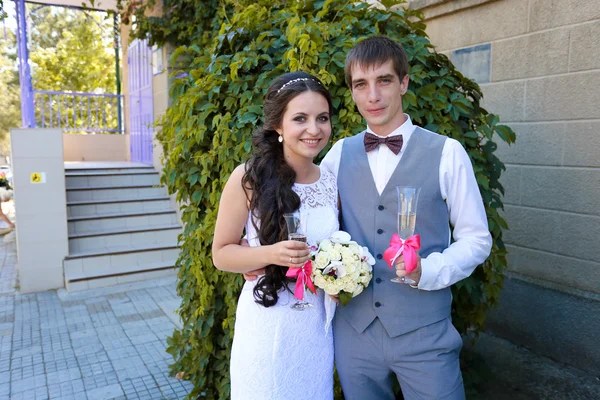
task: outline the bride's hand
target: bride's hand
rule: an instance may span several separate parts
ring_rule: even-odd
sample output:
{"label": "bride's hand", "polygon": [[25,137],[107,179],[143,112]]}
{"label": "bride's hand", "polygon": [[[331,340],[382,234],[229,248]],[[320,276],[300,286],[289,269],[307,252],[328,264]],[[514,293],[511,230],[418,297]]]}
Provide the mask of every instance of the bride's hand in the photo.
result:
{"label": "bride's hand", "polygon": [[285,240],[272,245],[272,264],[297,268],[302,267],[309,258],[310,250],[306,243],[300,241],[290,240]]}

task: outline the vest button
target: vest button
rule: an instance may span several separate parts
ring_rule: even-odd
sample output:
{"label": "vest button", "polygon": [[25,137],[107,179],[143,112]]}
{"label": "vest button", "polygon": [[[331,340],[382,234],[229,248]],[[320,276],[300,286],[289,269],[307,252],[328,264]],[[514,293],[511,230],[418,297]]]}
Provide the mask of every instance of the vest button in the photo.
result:
{"label": "vest button", "polygon": [[382,282],[382,279],[381,278],[377,278],[376,280],[376,284],[377,282],[378,284]]}
{"label": "vest button", "polygon": [[380,302],[376,302],[374,303],[375,307],[379,308],[381,305],[381,303]]}
{"label": "vest button", "polygon": [[376,255],[377,259],[381,260],[382,258],[382,254],[377,254],[377,257]]}
{"label": "vest button", "polygon": [[378,210],[382,211],[383,210],[386,208],[382,205],[379,205],[378,208]]}
{"label": "vest button", "polygon": [[378,234],[382,234],[384,231],[382,229],[378,229],[377,232]]}

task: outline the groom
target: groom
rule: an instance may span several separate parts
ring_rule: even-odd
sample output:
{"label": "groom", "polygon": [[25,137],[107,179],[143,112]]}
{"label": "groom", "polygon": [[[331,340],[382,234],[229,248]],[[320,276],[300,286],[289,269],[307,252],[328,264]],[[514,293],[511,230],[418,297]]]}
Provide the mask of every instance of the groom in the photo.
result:
{"label": "groom", "polygon": [[[358,243],[368,247],[377,260],[370,286],[346,306],[337,308],[334,323],[335,353],[336,365],[346,400],[394,399],[392,388],[394,376],[398,379],[405,399],[465,399],[458,355],[462,346],[461,337],[451,323],[451,285],[469,276],[489,255],[492,243],[484,207],[469,157],[459,142],[415,126],[402,108],[402,97],[407,91],[409,82],[407,57],[403,48],[390,38],[378,36],[361,41],[347,55],[345,69],[346,79],[357,107],[367,124],[366,132],[336,142],[321,164],[336,175],[341,202],[342,226]],[[413,186],[421,188],[415,232],[421,236],[421,247],[416,269],[408,275],[401,256],[392,271],[382,257],[396,228],[397,197],[395,186]],[[417,282],[413,286],[389,281],[395,276],[407,276]]]}

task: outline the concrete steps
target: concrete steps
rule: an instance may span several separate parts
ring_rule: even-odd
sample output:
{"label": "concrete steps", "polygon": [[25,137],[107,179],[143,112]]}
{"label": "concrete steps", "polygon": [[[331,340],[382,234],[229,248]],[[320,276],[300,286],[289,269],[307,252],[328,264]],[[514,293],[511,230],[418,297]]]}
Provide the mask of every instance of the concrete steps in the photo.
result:
{"label": "concrete steps", "polygon": [[67,207],[69,240],[69,254],[64,261],[65,285],[68,291],[83,290],[146,279],[162,277],[175,274],[174,268],[179,252],[177,241],[182,229],[165,188],[160,186],[160,175],[150,167],[137,166],[129,168],[121,166],[119,168],[67,169],[66,174]]}
{"label": "concrete steps", "polygon": [[145,226],[162,225],[176,223],[177,217],[175,210],[165,209],[160,209],[151,211],[123,212],[111,214],[102,214],[73,217],[68,217],[68,230],[69,234],[76,233],[85,233],[123,228],[129,228],[133,229]]}
{"label": "concrete steps", "polygon": [[110,187],[102,186],[92,186],[71,188],[67,187],[67,202],[80,201],[118,200],[121,199],[142,198],[166,196],[167,195],[166,188],[152,185],[136,185],[122,186],[114,186]]}
{"label": "concrete steps", "polygon": [[120,245],[129,246],[152,245],[170,242],[182,232],[181,226],[177,223],[171,224],[145,226],[133,228],[118,228],[110,230],[75,233],[69,235],[69,247],[71,254],[75,254],[83,252],[98,251],[113,248]]}
{"label": "concrete steps", "polygon": [[68,173],[65,175],[66,179],[66,187],[71,188],[100,187],[125,186],[143,185],[148,186],[160,186],[160,177],[158,173],[154,171],[149,172],[143,171],[138,172],[131,172],[127,173],[123,172],[109,173],[111,172],[81,173]]}
{"label": "concrete steps", "polygon": [[159,196],[157,197],[116,199],[94,200],[72,201],[67,203],[67,213],[68,217],[92,216],[98,214],[115,214],[121,212],[125,213],[139,211],[154,211],[162,209],[169,209],[171,206],[170,200],[168,196]]}

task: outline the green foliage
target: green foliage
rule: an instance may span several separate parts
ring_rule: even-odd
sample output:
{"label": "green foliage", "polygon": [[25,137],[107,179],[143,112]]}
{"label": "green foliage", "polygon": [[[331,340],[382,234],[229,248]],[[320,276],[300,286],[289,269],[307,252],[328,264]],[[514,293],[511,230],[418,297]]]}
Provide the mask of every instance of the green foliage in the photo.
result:
{"label": "green foliage", "polygon": [[[344,4],[332,0],[283,2],[257,0],[232,2],[222,11],[223,23],[209,35],[195,35],[189,45],[177,48],[172,62],[184,68],[175,71],[171,89],[172,104],[159,123],[162,128],[158,136],[165,153],[163,181],[180,202],[185,226],[181,246],[178,292],[182,299],[180,314],[185,325],[168,340],[168,351],[174,356],[173,373],[181,372],[196,385],[189,398],[200,397],[226,399],[229,395],[229,360],[237,299],[242,283],[241,275],[218,272],[213,266],[210,251],[219,198],[223,187],[234,167],[248,159],[252,131],[261,121],[263,95],[272,79],[287,71],[303,70],[317,75],[332,92],[336,113],[332,120],[336,140],[360,132],[365,125],[344,82],[344,57],[359,39],[377,34],[385,34],[395,39],[405,47],[409,56],[411,83],[404,100],[404,108],[416,124],[458,140],[468,151],[485,204],[494,244],[491,256],[472,276],[454,286],[453,321],[461,332],[475,336],[482,329],[487,310],[496,304],[503,281],[502,272],[506,266],[506,250],[502,240],[502,229],[508,227],[497,211],[502,208],[503,189],[498,180],[505,167],[494,154],[497,139],[510,143],[515,141],[514,132],[480,106],[481,92],[478,86],[455,69],[446,56],[435,52],[424,31],[425,27],[417,12],[408,10],[393,11],[370,9],[365,5],[349,1]],[[175,20],[171,31],[181,35],[181,20]],[[189,13],[193,18],[202,10]]]}
{"label": "green foliage", "polygon": [[0,21],[4,20],[7,16],[7,15],[4,9],[3,0],[0,0]]}
{"label": "green foliage", "polygon": [[106,13],[91,11],[84,11],[60,7],[33,7],[27,5],[31,22],[29,51],[32,64],[32,84],[35,89],[40,90],[116,93],[115,55],[113,45],[113,18],[106,18]]}
{"label": "green foliage", "polygon": [[221,18],[225,16],[225,8],[221,8],[219,13],[220,2],[216,0],[163,0],[162,5],[162,15],[155,15],[156,0],[141,2],[134,0],[118,0],[117,5],[124,24],[132,24],[130,40],[137,39],[148,39],[150,45],[157,44],[161,46],[167,43],[175,44],[181,46],[196,44],[209,40],[211,34],[219,28]]}
{"label": "green foliage", "polygon": [[8,154],[11,149],[8,142],[9,134],[9,129],[17,127],[21,125],[20,105],[20,97],[18,72],[15,66],[16,39],[14,33],[9,31],[7,34],[7,40],[0,40],[0,93],[3,93],[0,97],[0,152]]}

